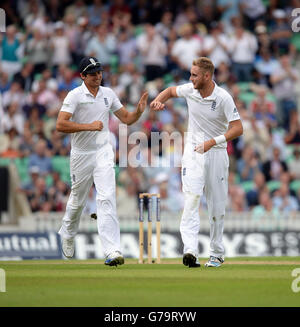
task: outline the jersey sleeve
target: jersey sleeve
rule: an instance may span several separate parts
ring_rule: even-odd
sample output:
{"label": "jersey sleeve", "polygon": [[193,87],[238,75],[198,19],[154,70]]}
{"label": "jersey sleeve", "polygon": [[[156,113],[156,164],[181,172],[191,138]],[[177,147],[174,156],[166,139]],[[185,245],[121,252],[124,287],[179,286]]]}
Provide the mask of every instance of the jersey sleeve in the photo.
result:
{"label": "jersey sleeve", "polygon": [[111,90],[112,94],[111,97],[112,95],[112,101],[110,109],[113,113],[114,112],[122,108],[123,106],[119,99],[113,90]]}
{"label": "jersey sleeve", "polygon": [[241,119],[237,109],[235,104],[233,98],[229,95],[224,102],[224,112],[228,122],[229,122]]}
{"label": "jersey sleeve", "polygon": [[185,97],[189,94],[192,93],[193,89],[193,87],[192,83],[188,83],[186,84],[180,85],[176,87],[176,92],[178,97]]}
{"label": "jersey sleeve", "polygon": [[68,112],[69,113],[74,114],[74,113],[76,109],[77,103],[76,98],[73,92],[69,92],[65,98],[64,100],[61,108],[60,111]]}

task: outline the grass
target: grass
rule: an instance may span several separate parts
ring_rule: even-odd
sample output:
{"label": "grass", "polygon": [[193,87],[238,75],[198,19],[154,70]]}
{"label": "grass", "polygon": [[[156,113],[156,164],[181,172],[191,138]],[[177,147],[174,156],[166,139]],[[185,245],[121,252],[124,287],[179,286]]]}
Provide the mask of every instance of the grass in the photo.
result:
{"label": "grass", "polygon": [[251,258],[230,258],[221,268],[196,268],[190,269],[182,265],[180,259],[164,260],[166,264],[140,265],[136,264],[136,260],[128,259],[125,265],[116,267],[106,267],[101,260],[93,260],[81,261],[77,260],[35,261],[4,261],[0,262],[0,267],[6,271],[6,293],[0,293],[0,307],[21,306],[45,307],[49,306],[60,307],[82,306],[87,307],[208,307],[249,307],[300,306],[300,293],[294,293],[290,287],[295,277],[291,276],[292,269],[300,267],[300,259],[291,257]]}

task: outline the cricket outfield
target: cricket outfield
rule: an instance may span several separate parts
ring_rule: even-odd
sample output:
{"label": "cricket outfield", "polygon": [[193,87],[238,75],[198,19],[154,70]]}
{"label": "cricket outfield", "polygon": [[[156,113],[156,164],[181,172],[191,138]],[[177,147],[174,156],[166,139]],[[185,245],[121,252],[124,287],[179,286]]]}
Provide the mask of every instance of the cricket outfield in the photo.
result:
{"label": "cricket outfield", "polygon": [[223,266],[219,268],[204,268],[205,258],[200,259],[201,268],[188,268],[182,265],[181,259],[164,259],[161,264],[137,264],[137,260],[127,258],[125,265],[116,267],[105,266],[101,260],[92,260],[82,261],[78,260],[20,261],[0,261],[0,268],[5,271],[6,292],[0,292],[0,307],[20,307],[24,306],[37,307],[70,307],[74,306],[95,307],[238,307],[276,307],[281,306],[300,307],[300,261],[299,257],[241,257],[237,258],[228,258]]}

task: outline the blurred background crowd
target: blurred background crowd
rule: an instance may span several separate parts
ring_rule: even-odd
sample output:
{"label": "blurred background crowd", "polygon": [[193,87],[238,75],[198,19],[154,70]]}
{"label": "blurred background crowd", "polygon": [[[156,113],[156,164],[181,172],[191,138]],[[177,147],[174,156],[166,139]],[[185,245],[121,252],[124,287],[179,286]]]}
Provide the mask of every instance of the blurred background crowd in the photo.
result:
{"label": "blurred background crowd", "polygon": [[[104,66],[103,85],[112,88],[129,111],[134,109],[143,91],[148,90],[150,102],[163,88],[188,82],[192,60],[202,55],[211,58],[216,68],[214,80],[232,94],[244,125],[244,136],[227,144],[230,161],[228,210],[236,212],[252,211],[254,219],[268,212],[276,216],[300,211],[300,173],[299,68],[300,34],[292,31],[293,18],[292,10],[300,7],[300,0],[184,0],[180,1],[162,0],[113,0],[109,1],[29,0],[1,0],[1,6],[6,12],[6,32],[0,35],[1,52],[0,79],[0,164],[15,163],[20,177],[20,192],[26,193],[32,212],[64,211],[70,188],[69,164],[70,136],[55,131],[56,118],[63,100],[68,92],[82,83],[77,70],[77,65],[83,56],[96,56]],[[180,167],[164,167],[163,163],[170,154],[173,163],[181,157],[173,143],[157,149],[155,159],[159,167],[118,167],[119,121],[112,115],[110,121],[110,129],[116,140],[116,166],[118,211],[129,215],[137,211],[137,196],[140,191],[160,192],[162,209],[177,212],[183,208],[183,198],[181,190]],[[184,133],[187,126],[187,110],[185,102],[180,98],[167,102],[167,110],[156,114],[147,109],[138,123],[128,127],[128,134],[142,130],[148,137],[148,150],[151,145],[151,132]],[[92,187],[86,208],[87,213],[95,212],[95,191]],[[201,203],[204,211],[206,207],[205,197]]]}

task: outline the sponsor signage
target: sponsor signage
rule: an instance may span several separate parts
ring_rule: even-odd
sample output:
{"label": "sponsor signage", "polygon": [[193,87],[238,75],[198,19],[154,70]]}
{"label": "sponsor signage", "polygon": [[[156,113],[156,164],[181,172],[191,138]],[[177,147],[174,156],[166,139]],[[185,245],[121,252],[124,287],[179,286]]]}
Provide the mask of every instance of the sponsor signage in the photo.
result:
{"label": "sponsor signage", "polygon": [[[300,255],[300,232],[291,231],[275,232],[250,232],[239,231],[232,233],[224,233],[223,239],[226,253],[226,257],[245,256],[296,256]],[[58,234],[54,232],[47,233],[0,233],[0,260],[43,259],[62,259],[60,238]],[[103,259],[104,256],[100,239],[97,233],[84,233],[80,232],[75,239],[75,258],[84,260],[87,259]],[[161,232],[161,258],[176,258],[182,256],[183,247],[181,238],[179,232]],[[126,258],[138,258],[139,254],[138,232],[125,232],[121,234],[121,241],[123,253]],[[199,257],[207,257],[209,254],[210,241],[208,232],[199,234]],[[152,244],[153,252],[153,258],[156,258],[156,235],[153,234]],[[144,244],[147,244],[147,236],[145,232],[145,240]]]}
{"label": "sponsor signage", "polygon": [[61,250],[60,239],[58,234],[54,232],[47,233],[0,233],[0,260],[10,260],[33,259],[62,259]]}

